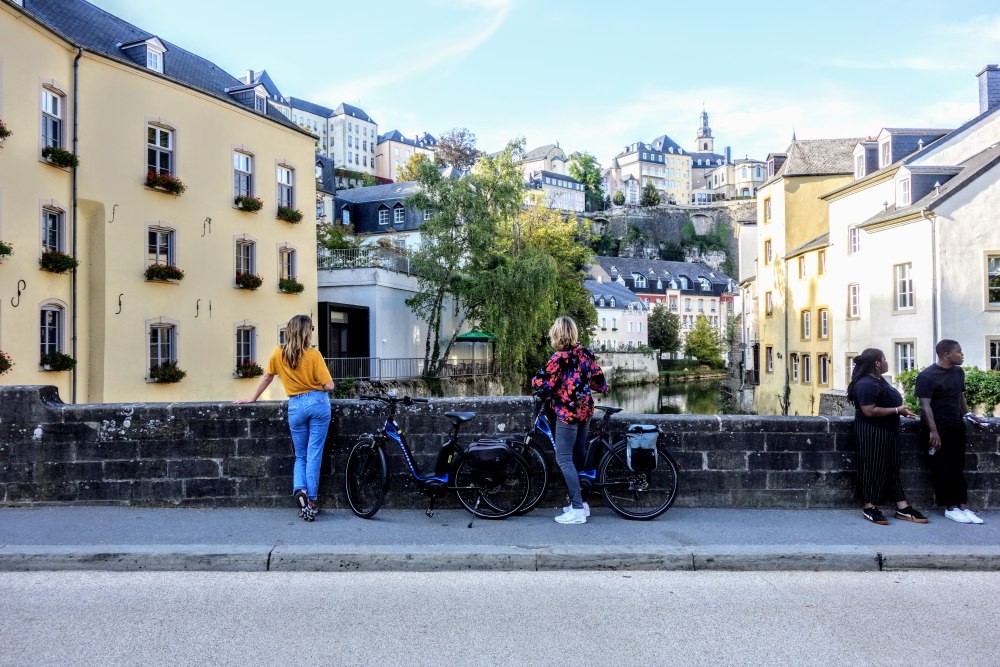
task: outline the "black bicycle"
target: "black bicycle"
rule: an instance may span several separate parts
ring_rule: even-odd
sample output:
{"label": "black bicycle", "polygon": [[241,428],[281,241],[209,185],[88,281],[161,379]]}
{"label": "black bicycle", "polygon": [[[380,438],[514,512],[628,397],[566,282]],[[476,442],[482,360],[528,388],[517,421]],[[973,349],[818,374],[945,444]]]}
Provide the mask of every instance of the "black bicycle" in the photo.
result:
{"label": "black bicycle", "polygon": [[[434,474],[424,475],[417,467],[407,440],[395,420],[398,405],[410,406],[416,403],[428,403],[427,399],[405,397],[397,398],[391,391],[388,396],[364,395],[360,399],[383,402],[390,408],[383,427],[377,433],[362,435],[349,452],[345,470],[345,482],[347,499],[354,513],[363,518],[372,518],[381,508],[390,484],[390,467],[386,449],[392,441],[398,445],[409,468],[409,472],[419,491],[429,497],[428,516],[433,516],[435,500],[450,492],[454,492],[462,506],[475,516],[490,519],[501,519],[516,513],[528,498],[531,491],[531,480],[526,462],[504,442],[499,440],[478,441],[464,449],[457,444],[460,425],[476,418],[476,412],[447,412],[443,414],[453,421],[449,437],[438,453]],[[484,457],[468,455],[474,449],[488,452],[488,460],[484,466]]]}
{"label": "black bicycle", "polygon": [[[612,442],[609,428],[611,416],[623,409],[609,406],[595,406],[596,410],[603,412],[603,418],[596,423],[595,435],[588,440],[584,466],[578,473],[584,499],[595,491],[600,492],[611,509],[625,518],[635,520],[650,520],[662,515],[675,501],[678,485],[678,464],[661,442],[656,442],[656,467],[630,465],[627,440],[624,436]],[[532,430],[525,438],[522,456],[529,465],[532,479],[549,479],[549,465],[543,450],[554,451],[555,439],[554,423],[547,414],[546,403],[536,397]],[[519,512],[524,513],[534,508],[547,491],[547,487],[533,487],[530,497]]]}

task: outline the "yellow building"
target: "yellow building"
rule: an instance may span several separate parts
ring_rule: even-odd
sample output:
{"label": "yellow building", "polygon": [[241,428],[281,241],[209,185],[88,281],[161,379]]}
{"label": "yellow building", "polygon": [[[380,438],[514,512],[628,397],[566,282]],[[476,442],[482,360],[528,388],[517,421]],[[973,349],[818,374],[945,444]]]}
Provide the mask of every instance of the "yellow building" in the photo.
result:
{"label": "yellow building", "polygon": [[768,179],[758,190],[757,251],[757,319],[760,344],[760,383],[755,390],[754,409],[757,414],[818,415],[819,394],[830,387],[832,341],[825,261],[829,228],[827,204],[821,196],[850,181],[853,173],[852,153],[859,139],[841,139],[793,141],[785,153],[768,155]]}
{"label": "yellow building", "polygon": [[615,156],[609,170],[604,174],[607,181],[607,194],[612,197],[621,190],[628,201],[627,182],[631,178],[636,179],[642,188],[651,183],[659,194],[661,203],[686,204],[691,200],[692,156],[666,135],[662,135],[648,144],[637,142],[625,147],[624,151]]}
{"label": "yellow building", "polygon": [[[265,363],[290,316],[316,310],[314,139],[276,110],[261,87],[238,80],[207,61],[84,2],[73,0],[33,0],[26,8],[0,2],[0,119],[12,133],[0,149],[0,239],[14,249],[0,264],[0,348],[16,365],[0,378],[3,383],[57,385],[63,400],[77,402],[223,400],[251,394],[255,380],[237,377],[240,363]],[[187,374],[179,383],[169,381],[173,362]],[[74,369],[58,371],[68,357],[76,362]],[[282,397],[281,388],[272,388],[267,396]]]}
{"label": "yellow building", "polygon": [[376,149],[375,176],[393,181],[399,180],[399,173],[414,155],[419,154],[426,156],[431,161],[435,160],[434,150],[438,140],[426,132],[414,139],[409,139],[397,130],[393,130],[379,137]]}

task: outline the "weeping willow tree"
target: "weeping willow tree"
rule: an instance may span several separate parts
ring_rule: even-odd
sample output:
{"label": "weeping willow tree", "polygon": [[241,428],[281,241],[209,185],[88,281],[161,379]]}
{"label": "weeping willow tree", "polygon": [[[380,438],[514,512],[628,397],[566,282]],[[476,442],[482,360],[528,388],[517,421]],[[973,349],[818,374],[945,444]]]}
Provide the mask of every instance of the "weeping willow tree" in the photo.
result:
{"label": "weeping willow tree", "polygon": [[[590,255],[586,226],[534,200],[526,207],[520,159],[524,141],[511,141],[502,153],[481,158],[467,179],[443,179],[432,165],[420,165],[418,175],[424,191],[408,199],[407,204],[433,212],[430,219],[423,224],[421,246],[412,260],[421,290],[406,303],[429,325],[425,353],[426,375],[438,376],[458,333],[471,324],[496,336],[495,358],[510,382],[519,384],[544,361],[547,351],[547,330],[557,315],[569,315],[576,319],[585,338],[596,321],[596,312],[583,285],[583,267]],[[452,333],[442,331],[442,313],[450,300],[458,304],[462,317]]]}

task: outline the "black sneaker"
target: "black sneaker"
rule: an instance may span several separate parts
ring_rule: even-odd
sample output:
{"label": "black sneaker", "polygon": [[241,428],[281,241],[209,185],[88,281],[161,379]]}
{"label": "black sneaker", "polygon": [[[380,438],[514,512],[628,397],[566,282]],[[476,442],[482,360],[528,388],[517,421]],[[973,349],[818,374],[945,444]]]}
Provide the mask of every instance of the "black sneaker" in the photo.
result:
{"label": "black sneaker", "polygon": [[302,510],[303,514],[302,518],[306,521],[310,522],[315,520],[320,511],[318,507],[314,504],[309,504]]}
{"label": "black sneaker", "polygon": [[294,491],[293,496],[299,507],[299,517],[308,520],[307,517],[308,501],[306,492],[301,489]]}
{"label": "black sneaker", "polygon": [[910,521],[916,523],[928,523],[928,519],[921,513],[911,506],[900,509],[896,509],[895,514],[895,519]]}
{"label": "black sneaker", "polygon": [[876,524],[883,525],[888,525],[888,519],[881,513],[877,507],[873,507],[871,508],[863,508],[863,514],[864,518]]}

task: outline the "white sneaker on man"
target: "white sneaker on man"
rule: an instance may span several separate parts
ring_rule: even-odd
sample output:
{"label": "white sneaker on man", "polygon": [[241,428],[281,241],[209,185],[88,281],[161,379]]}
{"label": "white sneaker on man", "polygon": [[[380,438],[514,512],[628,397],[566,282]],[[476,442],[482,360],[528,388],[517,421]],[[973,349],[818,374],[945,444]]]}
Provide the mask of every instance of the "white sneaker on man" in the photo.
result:
{"label": "white sneaker on man", "polygon": [[570,507],[571,508],[555,518],[555,521],[561,524],[582,524],[586,523],[586,514],[584,509],[577,509]]}
{"label": "white sneaker on man", "polygon": [[961,508],[956,507],[952,509],[946,509],[944,513],[945,517],[960,523],[972,523],[972,521]]}
{"label": "white sneaker on man", "polygon": [[[583,509],[585,516],[589,518],[591,514],[589,503],[583,501]],[[573,508],[571,504],[562,508],[564,513]]]}
{"label": "white sneaker on man", "polygon": [[977,524],[983,524],[984,522],[981,518],[976,515],[972,510],[966,508],[963,510],[961,510],[969,520],[970,523]]}

